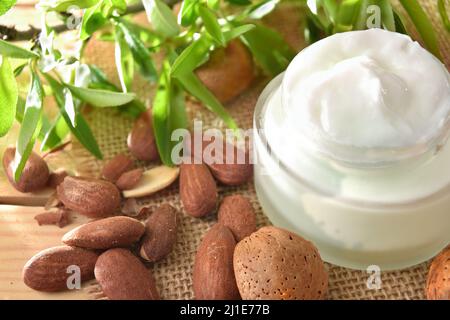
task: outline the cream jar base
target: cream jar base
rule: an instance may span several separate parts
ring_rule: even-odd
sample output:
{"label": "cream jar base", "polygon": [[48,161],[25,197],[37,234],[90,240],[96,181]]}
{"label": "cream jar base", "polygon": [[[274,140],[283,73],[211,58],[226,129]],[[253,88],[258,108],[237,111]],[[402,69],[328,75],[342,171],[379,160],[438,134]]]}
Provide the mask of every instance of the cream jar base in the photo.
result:
{"label": "cream jar base", "polygon": [[[323,260],[332,264],[352,269],[361,270],[367,270],[369,266],[378,266],[381,271],[397,270],[411,267],[424,262],[435,256],[448,245],[448,236],[444,232],[440,238],[438,234],[440,230],[436,230],[436,237],[427,242],[424,238],[422,243],[408,248],[407,239],[402,248],[381,248],[386,244],[381,244],[379,249],[369,248],[365,247],[363,238],[359,244],[344,244],[337,235],[334,239],[326,237],[321,231],[325,226],[320,222],[311,227],[311,222],[308,214],[302,210],[301,206],[297,206],[295,215],[287,215],[289,203],[285,202],[281,208],[272,201],[274,194],[269,195],[260,176],[256,173],[255,178],[255,187],[258,199],[264,212],[273,225],[289,230],[296,233],[313,242],[318,248],[321,256]],[[380,234],[380,240],[384,235]],[[398,237],[406,236],[403,234]],[[412,233],[409,236],[414,237]]]}

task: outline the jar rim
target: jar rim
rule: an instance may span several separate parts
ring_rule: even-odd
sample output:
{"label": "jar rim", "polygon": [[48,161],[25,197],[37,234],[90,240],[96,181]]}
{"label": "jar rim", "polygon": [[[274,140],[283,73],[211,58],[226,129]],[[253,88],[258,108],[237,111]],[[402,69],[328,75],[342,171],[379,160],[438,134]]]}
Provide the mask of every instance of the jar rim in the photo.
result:
{"label": "jar rim", "polygon": [[[401,208],[417,206],[419,204],[423,204],[426,202],[432,202],[438,200],[446,195],[450,194],[450,184],[427,196],[411,200],[412,201],[386,202],[379,202],[339,196],[330,192],[319,186],[308,181],[297,172],[287,165],[286,162],[276,155],[265,135],[264,121],[266,101],[270,98],[272,94],[278,87],[282,85],[282,81],[285,71],[271,80],[266,86],[260,95],[257,101],[254,112],[253,123],[256,138],[262,142],[260,144],[269,157],[278,165],[280,169],[297,182],[309,189],[322,196],[331,197],[343,203],[375,209],[392,208]],[[255,146],[255,152],[257,152],[256,148]]]}

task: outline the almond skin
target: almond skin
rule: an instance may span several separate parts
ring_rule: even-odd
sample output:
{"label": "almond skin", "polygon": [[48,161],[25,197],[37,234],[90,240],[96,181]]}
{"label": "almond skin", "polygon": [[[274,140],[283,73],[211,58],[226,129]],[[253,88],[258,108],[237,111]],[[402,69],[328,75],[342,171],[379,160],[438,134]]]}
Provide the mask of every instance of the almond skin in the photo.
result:
{"label": "almond skin", "polygon": [[256,215],[252,205],[248,199],[240,195],[232,195],[224,198],[220,206],[218,213],[218,222],[229,228],[238,242],[256,231]]}
{"label": "almond skin", "polygon": [[244,300],[315,300],[324,299],[327,293],[328,283],[328,276],[323,262],[320,257],[318,251],[312,243],[291,232],[274,227],[264,227],[237,244],[234,254],[234,268],[237,284],[241,295]]}
{"label": "almond skin", "polygon": [[89,178],[75,177],[68,176],[64,180],[58,187],[57,192],[58,197],[65,206],[70,209],[86,216],[94,218],[100,218],[112,215],[120,205],[121,200],[119,191],[115,185],[107,181],[103,180]]}
{"label": "almond skin", "polygon": [[205,85],[222,103],[226,103],[235,98],[247,89],[251,84],[254,78],[254,70],[253,59],[245,46],[238,39],[230,42],[226,48],[222,49],[218,49],[213,52],[209,61],[196,70],[196,74]]}
{"label": "almond skin", "polygon": [[427,280],[426,291],[426,296],[428,300],[450,300],[450,246],[447,246],[439,255],[435,257],[430,267]]}
{"label": "almond skin", "polygon": [[133,160],[127,156],[123,154],[119,154],[112,159],[106,163],[102,171],[103,178],[111,182],[115,183],[119,178],[122,174],[130,170],[133,166]]}
{"label": "almond skin", "polygon": [[80,226],[70,231],[63,236],[62,242],[68,245],[92,249],[108,249],[118,247],[127,247],[138,241],[144,233],[144,225],[138,220],[123,216],[117,216],[94,221]]}
{"label": "almond skin", "polygon": [[194,217],[202,217],[212,212],[216,209],[218,196],[216,183],[207,166],[203,164],[182,164],[180,170],[180,197],[186,213]]}
{"label": "almond skin", "polygon": [[136,121],[128,137],[127,141],[128,147],[132,155],[139,160],[146,161],[154,161],[159,159],[159,154],[157,148],[156,141],[154,136],[152,119],[149,111],[143,113]]}
{"label": "almond skin", "polygon": [[199,247],[195,258],[195,262],[193,272],[193,288],[196,300],[236,300],[241,298],[237,287],[233,269],[233,254],[236,243],[230,230],[226,227],[220,224],[215,224],[204,237]]}
{"label": "almond skin", "polygon": [[74,265],[80,268],[81,281],[86,281],[94,278],[94,268],[98,255],[94,252],[80,248],[65,246],[60,246],[47,249],[40,252],[31,258],[24,267],[23,272],[23,280],[26,285],[34,290],[51,292],[67,290],[67,281],[71,274],[67,272],[68,267]]}
{"label": "almond skin", "polygon": [[138,169],[133,170],[123,173],[120,177],[116,182],[116,186],[121,190],[128,190],[132,189],[138,184],[141,179],[143,175],[144,171],[144,170],[140,168]]}
{"label": "almond skin", "polygon": [[154,212],[150,216],[145,225],[145,235],[143,239],[140,254],[146,261],[154,262],[158,261],[170,254],[177,240],[178,218],[176,209],[167,204],[163,204]]}
{"label": "almond skin", "polygon": [[23,193],[35,192],[41,190],[46,186],[50,173],[46,162],[40,156],[33,152],[31,152],[30,156],[24,167],[22,174],[18,182],[16,183],[14,178],[13,167],[12,167],[15,156],[16,148],[7,148],[4,153],[3,158],[3,167],[9,181],[14,188]]}
{"label": "almond skin", "polygon": [[105,252],[99,257],[95,266],[95,277],[101,286],[104,294],[111,300],[159,300],[159,296],[152,273],[145,267],[141,261],[128,250],[118,248],[116,249],[111,249]]}

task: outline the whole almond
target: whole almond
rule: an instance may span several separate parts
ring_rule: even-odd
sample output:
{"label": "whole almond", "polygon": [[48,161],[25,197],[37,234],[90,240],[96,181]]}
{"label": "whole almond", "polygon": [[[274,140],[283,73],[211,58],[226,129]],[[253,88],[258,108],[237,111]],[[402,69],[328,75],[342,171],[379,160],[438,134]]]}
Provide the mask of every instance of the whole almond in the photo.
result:
{"label": "whole almond", "polygon": [[187,155],[198,161],[196,162],[203,162],[209,167],[214,177],[220,182],[225,185],[236,186],[243,184],[250,180],[253,175],[253,165],[251,162],[251,158],[248,150],[243,148],[239,148],[233,144],[224,141],[216,137],[212,139],[202,136],[201,146],[199,149],[195,144],[200,144],[192,136],[190,146],[188,140],[186,147],[185,145]]}
{"label": "whole almond", "polygon": [[117,181],[122,174],[130,170],[133,166],[133,160],[127,156],[123,154],[119,154],[106,163],[102,171],[102,176],[107,180],[114,183]]}
{"label": "whole almond", "polygon": [[16,148],[7,148],[4,153],[3,158],[3,167],[9,181],[14,188],[23,193],[34,192],[41,190],[46,186],[50,174],[47,164],[40,156],[33,152],[31,154],[23,169],[22,174],[18,182],[14,181],[13,164],[15,156]]}
{"label": "whole almond", "polygon": [[140,168],[133,170],[123,173],[120,177],[116,182],[116,186],[121,190],[129,190],[133,188],[138,184],[142,177],[144,172],[144,170]]}
{"label": "whole almond", "polygon": [[118,248],[109,250],[100,255],[95,266],[95,277],[101,286],[104,294],[111,300],[159,300],[159,296],[152,273],[145,267],[141,261],[128,250]]}
{"label": "whole almond", "polygon": [[62,242],[68,245],[92,249],[107,249],[117,247],[127,247],[138,241],[143,235],[145,230],[144,226],[140,221],[124,216],[118,216],[98,220],[82,225],[70,231],[63,236]]}
{"label": "whole almond", "polygon": [[23,280],[26,285],[34,290],[50,292],[68,290],[68,282],[69,278],[72,274],[69,267],[74,266],[79,267],[81,279],[81,281],[86,281],[94,278],[94,268],[98,255],[94,252],[80,248],[65,246],[58,246],[41,251],[30,259],[23,268]]}
{"label": "whole almond", "polygon": [[180,197],[186,212],[188,214],[194,217],[202,217],[212,212],[216,209],[218,196],[216,183],[207,166],[203,164],[182,164],[180,170]]}
{"label": "whole almond", "polygon": [[146,222],[145,227],[145,235],[143,239],[140,253],[143,258],[151,262],[155,262],[160,260],[169,254],[172,250],[177,240],[178,214],[175,208],[167,204],[163,204],[154,212],[151,215]]}
{"label": "whole almond", "polygon": [[248,199],[240,195],[232,195],[224,198],[220,206],[218,213],[218,222],[228,227],[232,232],[235,238],[238,242],[256,231],[256,215],[252,205]]}
{"label": "whole almond", "polygon": [[450,245],[439,254],[439,255],[435,257],[430,267],[427,280],[426,291],[426,296],[428,300],[450,300]]}
{"label": "whole almond", "polygon": [[216,179],[225,185],[236,186],[243,184],[250,180],[253,175],[253,166],[250,162],[249,152],[229,144],[224,144],[222,151],[224,155],[223,159],[226,160],[222,163],[213,162],[211,163],[207,162],[208,165],[212,173]]}
{"label": "whole almond", "polygon": [[105,217],[113,214],[120,205],[120,193],[116,186],[108,181],[96,179],[79,177],[75,177],[68,176],[64,180],[57,188],[57,193],[58,197],[67,208],[89,217],[98,218]]}
{"label": "whole almond", "polygon": [[132,130],[129,135],[127,141],[128,147],[132,155],[139,160],[146,161],[153,161],[159,159],[159,154],[157,148],[153,130],[153,126],[151,116],[149,111],[143,113],[136,121],[133,126]]}
{"label": "whole almond", "polygon": [[226,227],[220,224],[216,224],[210,229],[204,237],[199,247],[195,258],[195,262],[193,272],[193,288],[196,300],[236,300],[241,298],[237,287],[233,269],[233,254],[236,243],[230,230]]}
{"label": "whole almond", "polygon": [[274,227],[264,227],[237,244],[234,254],[234,268],[237,284],[241,295],[244,300],[313,300],[324,299],[327,293],[328,283],[328,276],[323,262],[315,246],[310,242],[291,232]]}

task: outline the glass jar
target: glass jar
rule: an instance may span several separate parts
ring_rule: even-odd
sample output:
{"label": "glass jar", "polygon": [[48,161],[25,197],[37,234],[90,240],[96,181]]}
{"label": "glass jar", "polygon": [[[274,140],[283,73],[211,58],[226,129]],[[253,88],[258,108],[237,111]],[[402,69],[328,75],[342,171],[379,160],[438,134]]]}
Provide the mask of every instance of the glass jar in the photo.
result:
{"label": "glass jar", "polygon": [[[267,109],[272,103],[282,104],[282,88],[283,73],[268,85],[259,98],[254,114],[254,134],[255,188],[263,210],[274,225],[293,231],[314,243],[325,261],[341,266],[365,270],[368,266],[376,265],[385,270],[405,268],[428,260],[450,243],[450,176],[450,145],[447,141],[447,132],[440,141],[426,147],[426,152],[417,152],[409,157],[403,157],[399,160],[366,167],[339,162],[326,156],[311,153],[306,150],[301,159],[290,158],[288,152],[281,153],[278,144],[267,140],[268,129],[265,125],[266,116],[274,116]],[[278,140],[288,146],[298,141],[290,137],[282,137]],[[293,162],[302,164],[301,171],[298,165],[292,166]]]}

